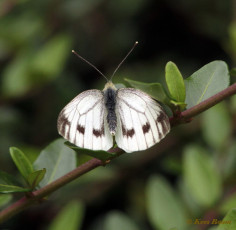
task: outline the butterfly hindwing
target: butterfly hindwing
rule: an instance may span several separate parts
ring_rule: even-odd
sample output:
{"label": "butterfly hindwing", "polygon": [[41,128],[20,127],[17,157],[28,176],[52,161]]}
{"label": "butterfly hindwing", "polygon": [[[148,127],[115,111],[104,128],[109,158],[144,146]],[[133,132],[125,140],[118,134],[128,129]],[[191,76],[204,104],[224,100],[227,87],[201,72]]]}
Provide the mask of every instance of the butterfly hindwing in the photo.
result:
{"label": "butterfly hindwing", "polygon": [[61,135],[66,139],[77,146],[84,148],[95,150],[107,150],[111,148],[113,144],[112,136],[110,134],[108,130],[107,123],[105,120],[106,114],[104,103],[104,96],[102,91],[93,89],[95,90],[88,90],[83,92],[76,97],[63,109],[59,115],[58,120],[58,130]]}
{"label": "butterfly hindwing", "polygon": [[170,130],[170,126],[168,117],[159,104],[148,95],[140,90],[129,88],[122,88],[117,91],[116,106],[117,122],[117,131],[115,137],[118,146],[127,152],[130,152],[144,150],[152,146],[160,141]]}
{"label": "butterfly hindwing", "polygon": [[[66,139],[77,146],[93,150],[109,150],[113,145],[113,132],[114,132],[117,145],[126,152],[133,152],[147,149],[157,143],[166,136],[170,129],[170,125],[168,117],[161,106],[147,94],[139,90],[130,88],[124,88],[116,90],[109,82],[109,86],[102,91],[98,90],[88,90],[83,92],[73,99],[60,113],[58,119],[58,132]],[[114,100],[111,99],[110,91],[114,92]],[[113,120],[114,122],[110,124]],[[108,122],[110,126],[108,127]]]}

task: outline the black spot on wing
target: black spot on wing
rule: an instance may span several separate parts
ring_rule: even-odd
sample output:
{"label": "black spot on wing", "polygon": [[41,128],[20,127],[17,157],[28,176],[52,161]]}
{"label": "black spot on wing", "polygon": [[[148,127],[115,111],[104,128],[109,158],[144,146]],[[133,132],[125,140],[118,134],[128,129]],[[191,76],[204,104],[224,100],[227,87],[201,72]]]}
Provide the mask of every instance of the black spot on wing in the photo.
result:
{"label": "black spot on wing", "polygon": [[157,118],[157,122],[162,122],[166,117],[166,115],[162,112],[161,111]]}
{"label": "black spot on wing", "polygon": [[84,134],[85,130],[86,129],[82,126],[78,124],[77,129],[79,133]]}
{"label": "black spot on wing", "polygon": [[150,125],[147,121],[146,124],[142,126],[142,129],[144,134],[149,132],[150,128]]}
{"label": "black spot on wing", "polygon": [[134,129],[130,129],[129,131],[128,129],[126,133],[127,137],[132,137],[133,136],[135,132],[134,133]]}
{"label": "black spot on wing", "polygon": [[[66,135],[65,130],[66,126],[70,127],[70,123],[63,113],[62,112],[59,116],[57,126],[58,130],[61,135],[65,137]],[[69,131],[67,135],[69,136]]]}
{"label": "black spot on wing", "polygon": [[135,132],[133,128],[131,129],[125,129],[124,125],[122,123],[122,132],[123,136],[131,137],[132,138]]}
{"label": "black spot on wing", "polygon": [[164,128],[166,134],[167,133],[170,131],[170,123],[168,115],[167,118],[164,123],[164,127],[165,126]]}
{"label": "black spot on wing", "polygon": [[165,121],[164,121],[160,124],[162,124],[163,132],[165,135],[168,131],[168,128]]}
{"label": "black spot on wing", "polygon": [[123,123],[122,126],[122,134],[125,135],[126,135],[126,128],[125,130]]}
{"label": "black spot on wing", "polygon": [[[167,133],[169,132],[169,127],[168,125],[169,121],[168,117],[164,112],[160,112],[160,113],[157,118],[156,121],[158,132],[159,136],[161,137]],[[161,125],[162,129],[162,133],[159,129],[158,126],[158,124]]]}
{"label": "black spot on wing", "polygon": [[104,127],[103,125],[101,130],[99,130],[93,129],[93,136],[94,134],[97,138],[98,137],[104,136]]}

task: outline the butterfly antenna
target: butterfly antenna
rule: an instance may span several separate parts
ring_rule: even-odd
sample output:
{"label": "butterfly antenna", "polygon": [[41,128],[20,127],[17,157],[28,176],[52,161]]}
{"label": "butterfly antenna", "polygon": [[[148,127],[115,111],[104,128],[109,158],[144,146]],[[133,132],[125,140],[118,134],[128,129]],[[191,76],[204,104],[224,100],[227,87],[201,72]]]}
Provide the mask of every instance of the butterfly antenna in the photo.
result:
{"label": "butterfly antenna", "polygon": [[112,81],[112,79],[115,74],[120,67],[130,54],[136,46],[138,43],[138,41],[136,41],[133,46],[127,54],[120,63],[117,67],[113,73],[111,77],[111,80],[109,81]]}
{"label": "butterfly antenna", "polygon": [[77,53],[76,51],[72,50],[72,54],[73,53],[82,60],[88,64],[92,67],[101,75],[108,81],[109,81],[107,77],[96,67],[91,63]]}

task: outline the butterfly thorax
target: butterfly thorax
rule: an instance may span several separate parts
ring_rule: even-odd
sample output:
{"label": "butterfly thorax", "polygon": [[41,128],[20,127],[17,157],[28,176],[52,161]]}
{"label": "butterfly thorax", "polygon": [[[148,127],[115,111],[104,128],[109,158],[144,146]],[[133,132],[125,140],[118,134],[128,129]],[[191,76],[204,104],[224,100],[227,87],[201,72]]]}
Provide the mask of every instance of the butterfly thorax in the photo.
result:
{"label": "butterfly thorax", "polygon": [[112,135],[114,136],[116,132],[117,122],[116,111],[115,113],[116,105],[116,96],[117,90],[113,83],[112,82],[108,82],[105,86],[104,91],[103,89],[104,94],[105,104],[107,111],[107,121],[109,130],[111,134]]}

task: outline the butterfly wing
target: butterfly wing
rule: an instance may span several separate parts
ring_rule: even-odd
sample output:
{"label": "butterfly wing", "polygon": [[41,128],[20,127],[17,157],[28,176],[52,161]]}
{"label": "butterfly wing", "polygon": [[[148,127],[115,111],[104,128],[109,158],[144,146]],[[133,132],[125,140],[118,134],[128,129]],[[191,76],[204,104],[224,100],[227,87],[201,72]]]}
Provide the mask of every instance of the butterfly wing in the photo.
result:
{"label": "butterfly wing", "polygon": [[170,125],[168,117],[161,106],[147,94],[139,90],[131,88],[122,88],[117,91],[117,103],[116,109],[117,119],[117,131],[115,137],[116,142],[119,147],[127,152],[139,151],[149,148],[160,141],[160,140],[166,136],[170,129]]}
{"label": "butterfly wing", "polygon": [[103,150],[108,151],[113,145],[113,140],[108,130],[107,123],[105,120],[106,112],[104,104],[104,96],[101,90],[88,90],[83,92],[77,96],[68,104],[65,107],[59,114],[57,126],[59,134],[72,143],[79,147],[84,148],[95,150]]}

